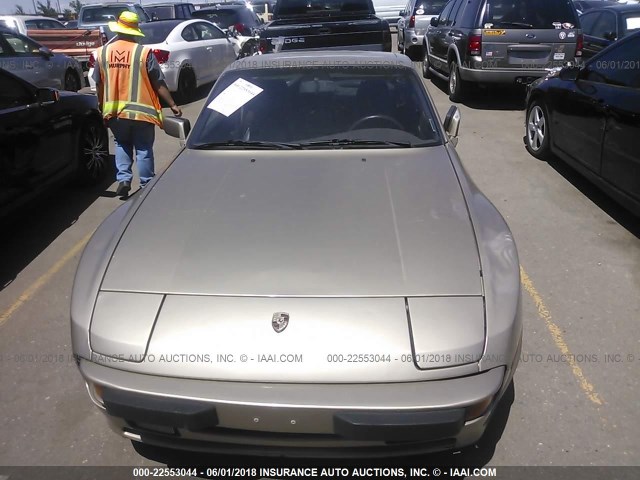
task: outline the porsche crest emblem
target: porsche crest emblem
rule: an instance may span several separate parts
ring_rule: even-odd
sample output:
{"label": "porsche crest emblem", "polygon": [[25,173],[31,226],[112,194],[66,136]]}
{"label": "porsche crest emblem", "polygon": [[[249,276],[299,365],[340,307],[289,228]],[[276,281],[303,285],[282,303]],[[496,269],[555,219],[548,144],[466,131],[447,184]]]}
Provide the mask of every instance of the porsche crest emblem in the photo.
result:
{"label": "porsche crest emblem", "polygon": [[272,321],[272,326],[275,332],[278,333],[282,332],[288,326],[289,320],[289,314],[285,312],[277,312],[273,314]]}

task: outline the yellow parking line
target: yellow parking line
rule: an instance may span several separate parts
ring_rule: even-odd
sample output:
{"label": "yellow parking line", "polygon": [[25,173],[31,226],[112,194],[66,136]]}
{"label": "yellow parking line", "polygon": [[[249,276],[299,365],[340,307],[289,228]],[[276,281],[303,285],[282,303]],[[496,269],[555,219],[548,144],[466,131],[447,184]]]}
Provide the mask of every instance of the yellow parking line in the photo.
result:
{"label": "yellow parking line", "polygon": [[581,388],[590,400],[597,405],[603,405],[603,398],[596,392],[593,386],[587,379],[576,361],[563,337],[560,327],[553,322],[551,315],[548,309],[545,305],[540,295],[522,266],[520,266],[521,282],[524,288],[532,298],[537,308],[539,315],[545,323],[557,347],[566,358]]}
{"label": "yellow parking line", "polygon": [[44,285],[72,258],[82,250],[93,234],[93,232],[91,232],[77,243],[62,257],[46,272],[42,275],[22,293],[14,303],[5,311],[0,316],[0,327],[25,303],[31,299],[40,288]]}

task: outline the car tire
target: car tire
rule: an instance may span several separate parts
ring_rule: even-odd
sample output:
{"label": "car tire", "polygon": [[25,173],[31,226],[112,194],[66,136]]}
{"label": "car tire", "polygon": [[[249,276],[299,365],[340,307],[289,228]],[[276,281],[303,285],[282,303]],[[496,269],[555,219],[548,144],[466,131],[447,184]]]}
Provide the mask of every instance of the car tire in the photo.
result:
{"label": "car tire", "polygon": [[194,71],[188,67],[184,67],[180,72],[178,80],[177,95],[180,103],[189,103],[193,100],[196,88],[196,79]]}
{"label": "car tire", "polygon": [[78,140],[78,183],[85,185],[94,185],[102,181],[110,169],[109,145],[107,129],[102,122],[95,119],[91,119],[83,123]]}
{"label": "car tire", "polygon": [[543,102],[539,100],[534,100],[527,106],[525,133],[524,141],[527,151],[533,156],[542,160],[548,160],[551,155],[550,147],[551,133],[549,118],[547,109]]}
{"label": "car tire", "polygon": [[466,94],[468,89],[468,85],[460,76],[460,71],[457,62],[451,61],[449,65],[449,72],[448,87],[449,99],[453,102],[460,102],[464,100]]}
{"label": "car tire", "polygon": [[63,89],[67,91],[77,92],[81,87],[80,80],[78,77],[77,73],[70,69],[65,72]]}

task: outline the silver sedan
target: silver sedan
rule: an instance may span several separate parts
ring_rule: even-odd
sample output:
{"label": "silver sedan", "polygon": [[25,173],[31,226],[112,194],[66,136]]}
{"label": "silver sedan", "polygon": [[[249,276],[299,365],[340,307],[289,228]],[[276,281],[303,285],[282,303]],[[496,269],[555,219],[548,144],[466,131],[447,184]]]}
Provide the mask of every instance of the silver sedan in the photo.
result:
{"label": "silver sedan", "polygon": [[73,349],[92,401],[105,413],[113,430],[134,441],[186,450],[294,455],[393,455],[459,448],[478,442],[512,380],[521,346],[519,263],[514,239],[502,216],[469,179],[454,148],[461,115],[453,106],[443,125],[420,78],[406,55],[378,52],[307,52],[264,55],[236,61],[219,77],[191,133],[188,120],[166,118],[165,131],[186,141],[186,146],[163,174],[113,213],[96,232],[84,251],[76,276],[71,308]]}
{"label": "silver sedan", "polygon": [[84,78],[81,66],[75,59],[62,54],[55,54],[50,50],[28,37],[0,26],[0,67],[29,82],[37,87],[55,88],[61,90],[78,91],[84,82]]}

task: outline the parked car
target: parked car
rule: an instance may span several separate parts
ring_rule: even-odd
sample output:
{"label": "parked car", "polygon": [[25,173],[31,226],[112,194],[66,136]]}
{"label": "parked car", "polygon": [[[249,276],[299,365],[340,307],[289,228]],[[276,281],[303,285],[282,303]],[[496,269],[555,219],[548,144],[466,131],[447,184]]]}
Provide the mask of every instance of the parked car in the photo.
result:
{"label": "parked car", "polygon": [[62,54],[54,53],[48,48],[27,37],[7,28],[0,27],[0,67],[39,87],[48,87],[73,91],[78,91],[82,87],[83,73],[80,64],[72,58]]}
{"label": "parked car", "polygon": [[[231,41],[222,30],[210,22],[198,19],[190,20],[162,20],[140,24],[140,28],[145,36],[140,38],[139,42],[151,48],[164,74],[168,89],[186,103],[192,99],[197,87],[215,80],[229,64],[233,62],[237,56]],[[92,54],[92,68],[89,76],[91,89],[95,89],[95,83],[92,78],[92,71],[95,66],[95,54]]]}
{"label": "parked car", "polygon": [[22,34],[27,35],[29,30],[46,30],[65,29],[66,27],[63,23],[50,17],[19,15],[0,15],[0,25],[13,29]]}
{"label": "parked car", "polygon": [[452,107],[443,125],[422,81],[408,57],[382,52],[306,52],[255,56],[232,64],[215,84],[191,133],[188,119],[165,118],[165,133],[187,139],[186,146],[150,186],[115,211],[97,230],[84,251],[75,278],[71,304],[72,346],[91,399],[106,415],[113,430],[131,440],[177,449],[258,455],[392,455],[458,448],[478,442],[510,385],[519,358],[522,331],[519,265],[514,239],[502,216],[469,179],[454,148],[460,117],[457,107]]}
{"label": "parked car", "polygon": [[640,150],[640,50],[640,31],[618,41],[589,60],[582,67],[572,66],[555,72],[531,85],[527,99],[526,130],[524,139],[527,150],[534,156],[541,159],[548,159],[553,154],[571,165],[625,206],[640,216],[640,166],[638,154]]}
{"label": "parked car", "polygon": [[337,49],[391,51],[391,35],[388,22],[376,16],[371,0],[322,0],[307,3],[296,0],[279,0],[275,8],[273,20],[259,30],[260,40],[259,48],[261,53],[267,53],[290,50],[309,49]]}
{"label": "parked car", "polygon": [[386,20],[390,26],[396,26],[400,18],[399,12],[405,7],[403,0],[372,0],[374,8],[375,15],[382,19]]}
{"label": "parked car", "polygon": [[438,17],[448,0],[408,0],[407,4],[400,13],[400,18],[397,25],[397,39],[398,51],[409,56],[413,61],[422,61],[424,57],[423,38],[430,23],[431,18]]}
{"label": "parked car", "polygon": [[97,107],[97,97],[59,91],[49,88],[40,88],[0,67],[0,168],[0,218],[16,212],[21,207],[66,182],[73,179],[79,179],[84,183],[94,183],[102,179],[108,170],[109,154],[107,132]]}
{"label": "parked car", "polygon": [[181,19],[191,19],[196,7],[191,3],[158,3],[156,4],[147,4],[143,7],[152,20]]}
{"label": "parked car", "polygon": [[122,12],[127,10],[138,14],[140,24],[141,23],[152,21],[142,6],[137,3],[128,3],[109,2],[97,4],[88,4],[81,7],[78,17],[78,27],[84,29],[96,29],[103,26],[105,33],[111,38],[110,32],[107,27],[109,22],[117,20]]}
{"label": "parked car", "polygon": [[577,13],[571,0],[450,0],[438,18],[433,18],[424,39],[425,59],[423,63],[423,76],[434,75],[448,81],[449,98],[453,101],[461,101],[473,83],[526,84],[547,74],[548,69],[561,66],[567,62],[579,62],[582,55],[583,38]]}
{"label": "parked car", "polygon": [[617,40],[637,31],[640,30],[640,4],[613,4],[615,5],[599,8],[595,8],[582,15],[580,19],[584,36],[584,52],[583,54],[586,59],[590,58]]}

